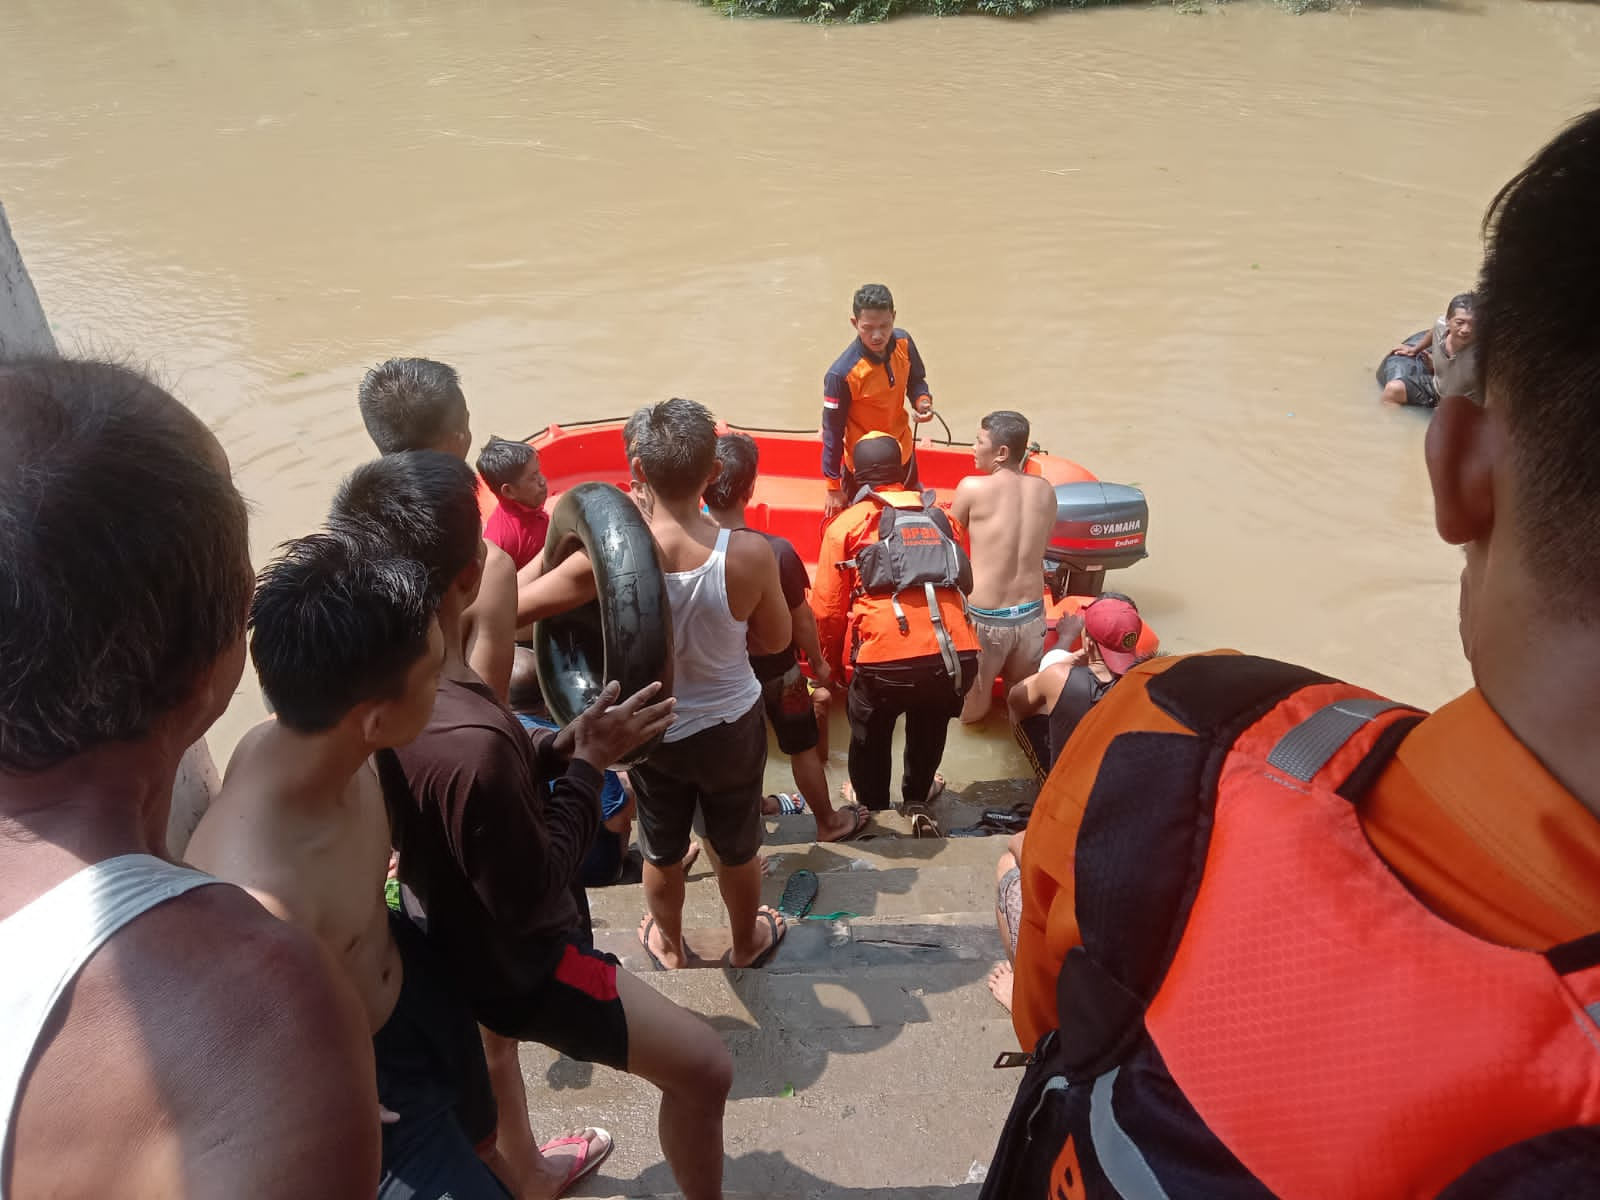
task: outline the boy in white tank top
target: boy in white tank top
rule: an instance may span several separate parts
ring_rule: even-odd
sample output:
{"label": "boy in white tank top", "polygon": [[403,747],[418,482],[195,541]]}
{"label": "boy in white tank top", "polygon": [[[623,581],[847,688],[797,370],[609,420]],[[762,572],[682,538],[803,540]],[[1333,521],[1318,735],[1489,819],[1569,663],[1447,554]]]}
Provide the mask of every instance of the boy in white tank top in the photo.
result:
{"label": "boy in white tank top", "polygon": [[676,710],[662,745],[634,770],[648,912],[638,934],[649,955],[667,970],[684,965],[693,954],[682,939],[683,859],[698,808],[729,918],[731,966],[764,966],[785,934],[782,916],[759,903],[761,876],[758,854],[763,834],[760,807],[767,742],[760,687],[749,664],[747,644],[771,653],[787,647],[793,631],[771,546],[756,533],[722,530],[701,508],[701,494],[718,473],[716,423],[708,410],[693,401],[673,399],[637,411],[623,431],[635,488],[660,551],[673,617]]}
{"label": "boy in white tank top", "polygon": [[[747,653],[775,653],[789,646],[793,626],[771,547],[759,533],[723,530],[701,510],[701,495],[718,473],[716,423],[708,410],[693,401],[673,399],[636,411],[624,431],[634,494],[656,540],[667,582],[674,627],[674,720],[659,748],[629,772],[635,786],[648,913],[641,922],[638,935],[649,956],[662,969],[682,968],[698,957],[683,940],[684,859],[696,810],[702,813],[705,837],[729,918],[730,964],[737,967],[764,966],[786,933],[782,915],[760,903],[761,798],[767,739],[759,689]],[[578,551],[538,580],[524,613],[543,618],[593,600],[596,586],[587,556]]]}

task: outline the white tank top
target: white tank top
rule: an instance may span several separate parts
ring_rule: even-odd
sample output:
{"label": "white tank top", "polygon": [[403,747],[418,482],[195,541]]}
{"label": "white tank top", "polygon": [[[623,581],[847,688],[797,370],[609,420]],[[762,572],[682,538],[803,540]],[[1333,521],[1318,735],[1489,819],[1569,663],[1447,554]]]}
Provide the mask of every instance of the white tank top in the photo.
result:
{"label": "white tank top", "polygon": [[674,694],[677,700],[673,721],[663,739],[668,743],[679,741],[714,725],[739,719],[760,699],[761,689],[750,665],[747,648],[747,622],[734,618],[729,607],[726,580],[726,553],[731,531],[723,528],[707,561],[693,571],[664,573],[671,611],[674,637]]}
{"label": "white tank top", "polygon": [[[88,959],[124,925],[158,905],[198,887],[223,882],[207,875],[144,854],[118,857],[96,863],[75,874],[0,923],[0,1165],[9,1160],[11,1127],[25,1079],[40,1037],[63,993],[69,988]],[[5,1198],[5,1171],[0,1169],[0,1200]]]}

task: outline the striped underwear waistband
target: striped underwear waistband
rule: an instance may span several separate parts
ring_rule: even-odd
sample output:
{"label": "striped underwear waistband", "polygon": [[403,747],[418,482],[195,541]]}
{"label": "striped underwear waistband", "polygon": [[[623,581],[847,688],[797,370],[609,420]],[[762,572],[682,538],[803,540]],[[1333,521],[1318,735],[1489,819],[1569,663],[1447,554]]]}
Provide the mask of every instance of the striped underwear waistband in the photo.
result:
{"label": "striped underwear waistband", "polygon": [[1043,600],[1037,600],[1026,603],[997,609],[988,609],[969,604],[969,611],[973,616],[989,622],[1006,621],[1021,622],[1042,614],[1044,609]]}

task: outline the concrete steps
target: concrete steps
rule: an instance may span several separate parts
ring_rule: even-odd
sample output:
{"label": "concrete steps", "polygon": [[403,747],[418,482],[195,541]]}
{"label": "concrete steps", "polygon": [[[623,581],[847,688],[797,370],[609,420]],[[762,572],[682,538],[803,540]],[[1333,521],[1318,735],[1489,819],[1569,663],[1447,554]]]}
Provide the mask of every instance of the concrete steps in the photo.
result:
{"label": "concrete steps", "polygon": [[[719,967],[655,973],[635,936],[645,905],[638,885],[591,891],[597,943],[663,994],[703,1016],[721,1033],[735,1060],[735,1080],[725,1123],[727,1197],[975,1200],[1018,1076],[991,1069],[996,1054],[1016,1047],[1009,1018],[988,993],[984,977],[1001,952],[993,916],[995,862],[1005,846],[1004,836],[912,840],[905,819],[890,813],[875,816],[875,838],[842,845],[813,845],[814,823],[807,815],[769,819],[766,851],[773,868],[763,887],[763,901],[776,904],[789,873],[803,866],[817,873],[820,887],[813,913],[850,915],[792,923],[780,952],[760,971]],[[536,1134],[542,1137],[583,1125],[604,1125],[616,1137],[616,1150],[600,1171],[571,1194],[586,1197],[668,1197],[678,1195],[654,1134],[659,1093],[641,1081],[527,1044],[521,1053]],[[724,916],[712,873],[700,864],[690,874],[685,910],[686,941],[717,945]],[[979,810],[951,794],[937,812],[947,829],[976,821]],[[1005,788],[988,792],[982,803],[1004,802]]]}

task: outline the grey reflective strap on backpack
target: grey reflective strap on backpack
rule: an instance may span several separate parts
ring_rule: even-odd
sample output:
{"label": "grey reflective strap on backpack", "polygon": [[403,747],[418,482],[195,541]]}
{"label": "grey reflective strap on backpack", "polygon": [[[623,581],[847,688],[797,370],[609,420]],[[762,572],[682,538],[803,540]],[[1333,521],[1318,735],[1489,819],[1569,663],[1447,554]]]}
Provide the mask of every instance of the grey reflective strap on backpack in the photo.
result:
{"label": "grey reflective strap on backpack", "polygon": [[1356,733],[1383,713],[1408,706],[1396,702],[1374,698],[1340,700],[1317,711],[1283,735],[1268,755],[1268,765],[1302,782],[1309,782]]}
{"label": "grey reflective strap on backpack", "polygon": [[929,609],[929,614],[944,665],[951,676],[953,685],[958,695],[962,695],[962,682],[959,658],[953,645],[953,641],[944,623],[933,584],[925,582],[924,586]]}
{"label": "grey reflective strap on backpack", "polygon": [[1113,1108],[1114,1087],[1121,1068],[1117,1067],[1095,1080],[1091,1091],[1090,1136],[1101,1168],[1107,1181],[1123,1200],[1168,1200],[1168,1195],[1138,1146],[1117,1121]]}

